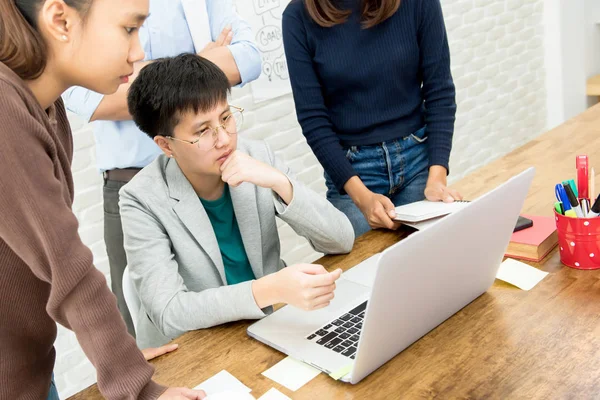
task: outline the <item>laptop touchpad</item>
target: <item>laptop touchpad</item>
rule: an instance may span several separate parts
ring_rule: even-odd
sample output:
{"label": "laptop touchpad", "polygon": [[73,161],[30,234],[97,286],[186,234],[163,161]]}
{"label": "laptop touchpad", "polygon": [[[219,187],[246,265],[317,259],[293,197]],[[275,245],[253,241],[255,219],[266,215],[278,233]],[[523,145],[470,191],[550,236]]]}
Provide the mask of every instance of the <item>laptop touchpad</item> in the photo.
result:
{"label": "laptop touchpad", "polygon": [[378,267],[377,263],[381,254],[382,253],[378,253],[370,257],[343,273],[342,278],[367,287],[372,288],[376,275]]}

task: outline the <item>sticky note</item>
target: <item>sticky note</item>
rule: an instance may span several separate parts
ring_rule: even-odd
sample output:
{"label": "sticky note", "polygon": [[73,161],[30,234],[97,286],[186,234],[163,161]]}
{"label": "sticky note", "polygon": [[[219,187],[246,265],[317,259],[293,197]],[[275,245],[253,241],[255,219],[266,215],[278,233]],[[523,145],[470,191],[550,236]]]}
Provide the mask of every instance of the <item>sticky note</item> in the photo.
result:
{"label": "sticky note", "polygon": [[524,290],[529,290],[536,286],[548,273],[516,260],[508,258],[501,265],[495,278],[505,281]]}
{"label": "sticky note", "polygon": [[287,357],[261,374],[272,380],[293,391],[297,390],[314,378],[321,372],[311,366],[310,366],[291,357]]}
{"label": "sticky note", "polygon": [[346,375],[352,370],[353,364],[354,363],[350,363],[350,364],[344,366],[330,374],[330,375],[333,379],[338,380]]}

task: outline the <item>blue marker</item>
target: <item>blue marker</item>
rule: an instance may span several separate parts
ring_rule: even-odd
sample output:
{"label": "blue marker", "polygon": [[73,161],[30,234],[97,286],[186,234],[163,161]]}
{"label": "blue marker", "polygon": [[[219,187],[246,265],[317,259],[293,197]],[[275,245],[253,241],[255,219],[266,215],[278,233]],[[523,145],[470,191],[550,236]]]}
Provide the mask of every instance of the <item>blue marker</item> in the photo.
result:
{"label": "blue marker", "polygon": [[566,192],[563,185],[559,183],[560,184],[556,184],[555,189],[555,194],[558,201],[562,203],[565,212],[571,209],[570,202],[569,200]]}

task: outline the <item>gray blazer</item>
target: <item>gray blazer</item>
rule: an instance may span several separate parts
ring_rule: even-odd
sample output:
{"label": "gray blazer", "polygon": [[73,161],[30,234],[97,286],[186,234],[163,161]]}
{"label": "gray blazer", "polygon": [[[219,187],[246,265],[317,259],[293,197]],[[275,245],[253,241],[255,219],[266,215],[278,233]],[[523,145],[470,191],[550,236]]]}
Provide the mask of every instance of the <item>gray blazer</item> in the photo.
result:
{"label": "gray blazer", "polygon": [[[211,223],[197,195],[175,160],[161,155],[120,190],[120,207],[124,236],[124,243],[131,277],[141,301],[136,330],[137,342],[141,348],[159,346],[188,331],[205,328],[236,320],[262,318],[271,308],[261,310],[254,300],[250,281],[232,285],[227,285],[222,257]],[[298,234],[306,238],[316,251],[327,253],[348,253],[353,246],[354,234],[349,219],[326,200],[290,176],[290,171],[272,152],[264,142],[239,139],[238,149],[261,161],[273,166],[287,175],[293,186],[293,200],[287,207],[272,190],[245,183],[230,190],[235,213],[247,255],[256,279],[286,267],[280,256],[280,245],[275,216],[288,223]]]}

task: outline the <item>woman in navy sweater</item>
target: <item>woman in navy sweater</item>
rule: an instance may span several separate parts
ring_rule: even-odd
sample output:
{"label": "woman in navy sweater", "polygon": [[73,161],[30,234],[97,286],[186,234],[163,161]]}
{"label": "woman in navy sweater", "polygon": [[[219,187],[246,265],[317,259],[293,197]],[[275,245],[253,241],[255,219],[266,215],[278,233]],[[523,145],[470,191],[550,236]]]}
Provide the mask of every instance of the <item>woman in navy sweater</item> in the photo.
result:
{"label": "woman in navy sweater", "polygon": [[298,120],[308,143],[324,168],[327,187],[327,198],[350,218],[357,237],[371,228],[395,229],[400,225],[393,221],[394,207],[423,199],[450,202],[461,197],[459,193],[447,187],[446,180],[456,112],[455,90],[450,70],[450,58],[445,26],[439,0],[292,0],[283,14],[283,39]]}

